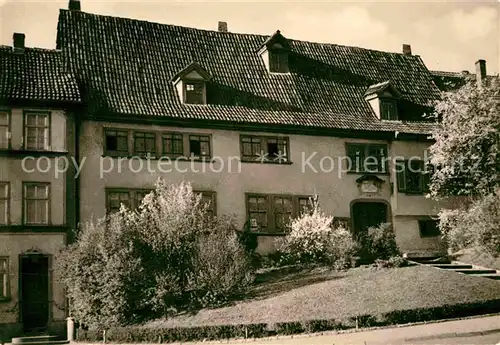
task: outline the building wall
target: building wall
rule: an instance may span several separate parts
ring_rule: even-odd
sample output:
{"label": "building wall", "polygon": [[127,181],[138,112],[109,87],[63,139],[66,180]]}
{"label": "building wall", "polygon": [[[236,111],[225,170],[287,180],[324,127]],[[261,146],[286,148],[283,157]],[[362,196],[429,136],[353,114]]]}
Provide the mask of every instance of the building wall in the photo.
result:
{"label": "building wall", "polygon": [[50,233],[0,233],[0,256],[9,256],[9,288],[10,298],[8,302],[0,303],[0,323],[19,323],[19,310],[18,306],[19,296],[19,256],[27,252],[36,251],[50,256],[49,263],[50,261],[49,273],[50,277],[49,296],[53,303],[50,309],[50,321],[61,321],[65,319],[65,298],[63,286],[59,283],[52,270],[57,259],[57,254],[66,244],[66,234],[62,233],[48,234]]}
{"label": "building wall", "polygon": [[[74,178],[66,178],[72,175],[72,170],[64,171],[65,161],[70,162],[70,157],[74,152],[74,121],[65,111],[58,109],[50,109],[16,108],[10,109],[11,115],[10,127],[11,135],[11,150],[0,152],[0,182],[10,182],[10,203],[9,207],[10,225],[0,225],[0,256],[9,258],[8,272],[9,276],[9,299],[0,303],[0,325],[0,330],[5,329],[6,334],[16,335],[22,328],[18,306],[19,298],[19,265],[20,255],[30,251],[37,251],[50,257],[50,295],[49,299],[53,301],[50,311],[49,320],[49,328],[64,323],[65,316],[65,295],[62,286],[52,272],[58,252],[67,244],[67,225],[74,226],[75,212],[74,203]],[[47,226],[30,226],[23,224],[23,182],[39,182],[50,183],[49,222]],[[24,111],[50,111],[50,146],[48,152],[29,152],[23,150],[23,117]],[[68,199],[71,204],[68,208]]]}
{"label": "building wall", "polygon": [[[371,196],[362,195],[355,180],[362,174],[339,172],[338,165],[340,157],[346,156],[346,142],[368,142],[389,144],[389,154],[408,157],[415,154],[422,156],[428,144],[424,143],[393,142],[298,135],[289,135],[291,164],[283,164],[237,163],[240,156],[240,135],[244,132],[221,130],[172,128],[153,125],[130,125],[87,121],[83,124],[80,139],[81,156],[85,159],[81,173],[80,208],[82,221],[105,216],[105,188],[152,188],[159,176],[172,183],[190,181],[194,189],[203,190],[214,190],[217,194],[217,214],[233,214],[236,218],[239,227],[243,227],[246,217],[245,193],[309,195],[317,194],[324,211],[337,217],[351,217],[351,201],[359,199],[373,199],[384,200],[390,204],[398,240],[401,246],[409,250],[423,248],[431,240],[419,238],[417,223],[417,217],[435,215],[440,205],[421,196],[408,196],[392,191],[391,184],[395,184],[395,174],[379,175],[384,182],[378,194]],[[212,156],[224,159],[224,166],[218,158],[211,163],[193,162],[179,162],[178,167],[185,172],[174,171],[163,173],[158,168],[158,160],[151,160],[151,173],[146,168],[138,173],[139,162],[128,160],[103,156],[103,127],[158,131],[169,131],[210,134],[212,139]],[[261,236],[259,240],[259,251],[264,252],[271,248],[275,236]],[[414,216],[414,221],[394,221],[404,215],[409,219]],[[311,155],[310,165],[305,164]],[[174,166],[163,166],[164,170]],[[331,161],[335,164],[331,170]],[[256,135],[260,133],[247,133]]]}

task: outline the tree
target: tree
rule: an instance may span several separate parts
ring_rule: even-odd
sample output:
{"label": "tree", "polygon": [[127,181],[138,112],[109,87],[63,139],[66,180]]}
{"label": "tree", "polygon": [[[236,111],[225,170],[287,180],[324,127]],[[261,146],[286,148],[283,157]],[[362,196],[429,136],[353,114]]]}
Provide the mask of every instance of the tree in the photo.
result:
{"label": "tree", "polygon": [[431,163],[435,167],[430,188],[431,196],[438,198],[459,195],[471,196],[476,195],[485,195],[493,193],[500,184],[500,88],[497,83],[478,87],[474,82],[470,81],[458,90],[453,92],[444,93],[443,98],[436,104],[435,115],[441,120],[441,124],[431,133],[436,142],[430,147]]}
{"label": "tree", "polygon": [[443,209],[439,214],[441,231],[453,250],[471,247],[479,247],[497,256],[500,252],[500,90],[498,78],[490,78],[491,82],[486,85],[477,85],[473,81],[469,81],[457,91],[444,94],[442,99],[436,105],[435,116],[440,120],[440,124],[433,132],[434,144],[430,147],[431,163],[436,168],[431,179],[430,195],[437,199],[453,197],[460,197],[460,206],[453,210]]}

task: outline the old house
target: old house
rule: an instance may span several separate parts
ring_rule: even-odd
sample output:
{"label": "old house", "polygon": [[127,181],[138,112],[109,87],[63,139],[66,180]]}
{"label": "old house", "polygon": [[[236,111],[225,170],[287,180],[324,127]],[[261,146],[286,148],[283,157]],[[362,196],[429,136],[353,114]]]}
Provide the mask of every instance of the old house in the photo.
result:
{"label": "old house", "polygon": [[66,302],[61,284],[54,283],[52,272],[55,254],[67,244],[68,229],[76,227],[75,180],[71,169],[56,176],[53,169],[56,164],[62,163],[62,158],[75,155],[74,109],[80,102],[80,95],[75,78],[63,68],[61,51],[25,47],[25,34],[14,33],[12,46],[0,46],[0,332],[8,328],[8,334],[41,329],[63,327],[66,314]]}
{"label": "old house", "polygon": [[65,295],[51,272],[54,254],[70,240],[69,233],[77,224],[119,209],[121,203],[134,208],[159,177],[173,183],[188,181],[204,196],[214,214],[234,214],[240,228],[256,233],[259,253],[272,251],[275,238],[284,234],[286,222],[299,214],[315,194],[324,210],[349,225],[355,235],[371,226],[390,221],[395,229],[397,243],[404,252],[434,252],[443,250],[435,218],[443,205],[425,197],[429,176],[424,168],[434,122],[426,117],[440,93],[439,72],[431,73],[418,55],[413,55],[407,44],[399,54],[353,47],[293,40],[279,30],[267,36],[229,32],[227,23],[220,22],[218,32],[87,13],[81,10],[80,1],[70,0],[69,9],[60,10],[56,50],[25,48],[20,35],[14,36],[14,47],[0,47],[0,317],[3,323],[28,330],[54,325],[65,318]]}

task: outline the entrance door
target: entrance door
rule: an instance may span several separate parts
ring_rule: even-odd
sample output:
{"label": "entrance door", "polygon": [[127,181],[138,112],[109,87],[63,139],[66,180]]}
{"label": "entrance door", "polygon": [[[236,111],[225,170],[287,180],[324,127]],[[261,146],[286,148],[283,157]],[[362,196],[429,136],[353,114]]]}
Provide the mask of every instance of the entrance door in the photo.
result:
{"label": "entrance door", "polygon": [[354,237],[360,246],[360,256],[363,258],[366,254],[366,236],[368,232],[368,228],[378,226],[379,224],[387,222],[388,212],[388,208],[387,204],[380,202],[357,202],[352,205],[352,213],[353,233]]}
{"label": "entrance door", "polygon": [[49,260],[48,256],[38,254],[22,255],[20,261],[20,287],[21,299],[20,303],[21,309],[21,317],[25,332],[32,332],[41,331],[45,329],[47,325],[49,316]]}
{"label": "entrance door", "polygon": [[356,237],[364,235],[369,227],[378,226],[379,224],[387,222],[387,204],[380,202],[355,202],[352,207],[352,217],[354,234]]}

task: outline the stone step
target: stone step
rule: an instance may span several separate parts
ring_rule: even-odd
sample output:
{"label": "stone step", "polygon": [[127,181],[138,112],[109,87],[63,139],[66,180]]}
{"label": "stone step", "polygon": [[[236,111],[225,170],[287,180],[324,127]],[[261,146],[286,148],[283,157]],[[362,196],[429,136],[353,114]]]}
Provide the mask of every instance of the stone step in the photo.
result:
{"label": "stone step", "polygon": [[498,274],[486,274],[476,275],[478,276],[491,279],[496,280],[500,280],[500,274],[496,273]]}
{"label": "stone step", "polygon": [[12,338],[12,344],[23,344],[30,343],[28,344],[43,342],[54,341],[58,340],[58,336],[44,335],[38,335],[36,336],[28,336],[22,337]]}
{"label": "stone step", "polygon": [[445,264],[440,263],[436,264],[430,264],[433,266],[437,268],[446,269],[450,269],[454,270],[459,269],[472,269],[473,267],[472,265],[466,264],[455,264],[449,263],[451,264]]}
{"label": "stone step", "polygon": [[[24,342],[18,343],[20,342],[13,343],[15,342],[9,343],[4,344],[6,345],[15,345],[20,344],[39,345],[65,345],[71,343],[67,340],[45,340],[41,341],[36,341]],[[13,342],[15,338],[13,338]]]}
{"label": "stone step", "polygon": [[473,275],[479,275],[483,276],[485,274],[495,274],[496,272],[496,270],[492,269],[458,269],[453,271],[455,271],[455,272]]}

